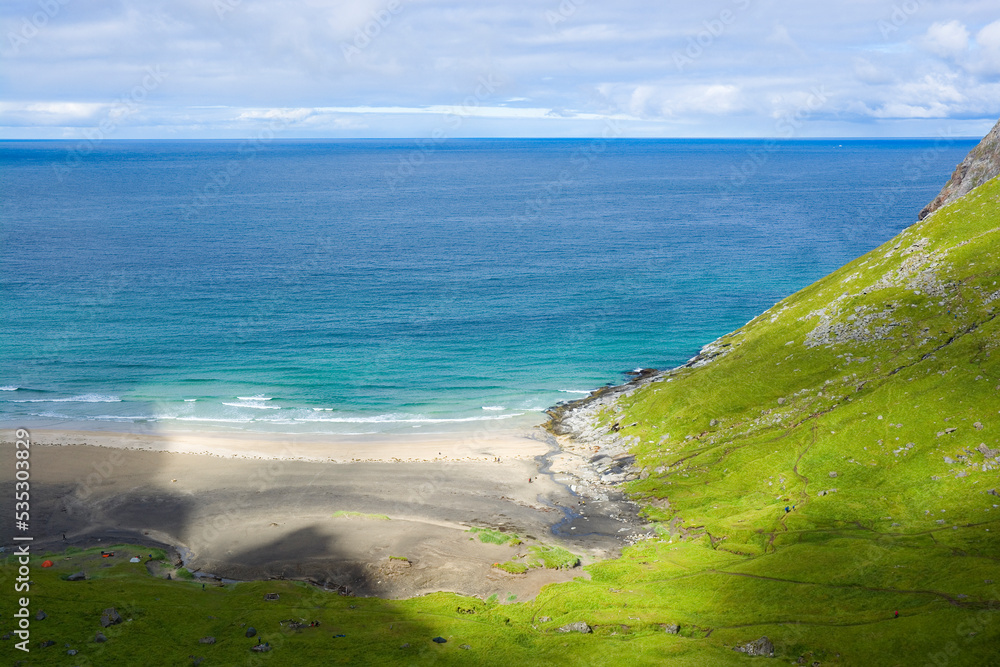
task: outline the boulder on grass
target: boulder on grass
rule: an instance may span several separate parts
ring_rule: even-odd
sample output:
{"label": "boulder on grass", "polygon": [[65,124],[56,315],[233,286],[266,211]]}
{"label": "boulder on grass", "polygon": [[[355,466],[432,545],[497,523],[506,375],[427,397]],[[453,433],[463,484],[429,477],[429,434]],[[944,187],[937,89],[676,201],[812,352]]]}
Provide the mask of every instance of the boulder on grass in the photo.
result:
{"label": "boulder on grass", "polygon": [[122,618],[115,608],[108,608],[103,611],[100,622],[102,627],[106,628],[110,626],[122,623]]}
{"label": "boulder on grass", "polygon": [[755,656],[774,657],[774,647],[771,641],[765,635],[757,640],[750,642],[746,644],[734,647],[733,651],[742,652],[749,656]]}
{"label": "boulder on grass", "polygon": [[578,622],[572,623],[559,627],[557,631],[563,633],[576,632],[586,634],[592,632],[592,628],[586,623],[582,621]]}

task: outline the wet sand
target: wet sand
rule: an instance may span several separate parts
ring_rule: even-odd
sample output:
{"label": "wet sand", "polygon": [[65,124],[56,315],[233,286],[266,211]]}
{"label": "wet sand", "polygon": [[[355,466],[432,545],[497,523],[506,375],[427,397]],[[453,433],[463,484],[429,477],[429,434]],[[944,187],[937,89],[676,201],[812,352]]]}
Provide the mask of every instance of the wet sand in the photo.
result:
{"label": "wet sand", "polygon": [[[520,601],[533,597],[544,584],[586,575],[580,570],[533,570],[524,575],[510,575],[491,566],[521,553],[532,543],[560,544],[588,561],[615,555],[629,536],[642,529],[634,507],[612,489],[582,485],[577,474],[587,466],[585,457],[561,451],[545,433],[433,437],[355,441],[235,438],[193,434],[148,435],[32,430],[32,529],[37,550],[136,541],[177,547],[190,569],[234,579],[297,578],[349,589],[353,594],[400,598],[441,590],[481,596],[514,594]],[[527,544],[518,547],[483,544],[466,531],[473,526],[502,529],[522,536]],[[3,470],[13,470],[13,448],[8,440],[1,449]],[[2,506],[13,496],[13,480],[5,475]],[[590,494],[584,505],[571,488]],[[335,516],[338,511],[380,516]]]}

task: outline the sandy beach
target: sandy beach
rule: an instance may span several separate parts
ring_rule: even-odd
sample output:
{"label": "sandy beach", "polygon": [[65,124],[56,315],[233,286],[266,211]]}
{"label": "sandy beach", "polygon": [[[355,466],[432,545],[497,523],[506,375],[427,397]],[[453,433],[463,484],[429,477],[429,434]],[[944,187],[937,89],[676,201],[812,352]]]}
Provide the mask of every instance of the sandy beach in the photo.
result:
{"label": "sandy beach", "polygon": [[[159,543],[176,548],[190,569],[232,579],[297,578],[348,589],[353,594],[400,598],[442,590],[482,596],[515,594],[520,601],[534,596],[543,584],[585,576],[581,570],[535,570],[516,576],[492,568],[538,542],[563,545],[587,561],[616,554],[628,537],[642,531],[633,506],[617,492],[586,482],[586,456],[563,451],[541,430],[529,433],[365,439],[230,437],[202,434],[131,434],[33,429],[32,434],[32,517],[37,549],[119,542]],[[527,538],[520,547],[484,544],[467,533],[469,527],[499,528]],[[14,469],[9,434],[2,447],[4,469]],[[14,495],[4,488],[4,505]]]}

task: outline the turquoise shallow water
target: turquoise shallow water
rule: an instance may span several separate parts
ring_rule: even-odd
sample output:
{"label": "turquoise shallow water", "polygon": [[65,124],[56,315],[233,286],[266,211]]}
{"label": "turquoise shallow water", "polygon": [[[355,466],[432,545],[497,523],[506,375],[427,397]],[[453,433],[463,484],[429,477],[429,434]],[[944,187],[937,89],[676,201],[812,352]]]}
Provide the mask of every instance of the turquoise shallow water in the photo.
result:
{"label": "turquoise shallow water", "polygon": [[683,363],[705,343],[741,325],[772,304],[882,242],[912,222],[975,141],[847,141],[475,140],[430,144],[403,140],[338,142],[107,142],[93,147],[67,142],[0,142],[2,338],[0,342],[0,424],[132,430],[167,427],[299,433],[405,433],[538,423],[544,408],[623,377],[637,367],[667,367]]}

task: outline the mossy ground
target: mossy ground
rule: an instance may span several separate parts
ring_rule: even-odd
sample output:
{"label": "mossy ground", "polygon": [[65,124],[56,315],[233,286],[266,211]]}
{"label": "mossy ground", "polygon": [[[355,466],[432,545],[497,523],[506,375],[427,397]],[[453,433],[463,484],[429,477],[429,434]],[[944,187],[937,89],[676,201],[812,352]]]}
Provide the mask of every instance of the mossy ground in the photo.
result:
{"label": "mossy ground", "polygon": [[[717,343],[728,353],[701,367],[680,369],[621,398],[601,419],[620,423],[648,476],[627,486],[658,524],[657,537],[627,549],[621,558],[587,566],[591,578],[545,587],[534,601],[508,604],[441,593],[403,601],[349,598],[285,580],[217,586],[151,577],[143,566],[82,551],[55,558],[56,568],[40,569],[41,556],[33,561],[32,613],[44,608],[49,618],[32,623],[32,652],[22,656],[4,641],[4,655],[28,665],[116,665],[186,665],[199,655],[207,665],[429,664],[710,665],[772,663],[737,653],[731,647],[767,635],[775,644],[776,663],[868,665],[1000,665],[1000,496],[1000,468],[982,450],[1000,449],[1000,333],[995,315],[1000,303],[1000,183],[994,181],[782,303]],[[107,644],[92,643],[101,610],[111,605],[129,620],[105,630]],[[253,625],[275,650],[253,655],[243,630]],[[558,627],[580,620],[592,625],[594,634],[558,633]],[[89,563],[89,582],[67,582],[63,577]],[[279,621],[320,621],[320,627],[291,630]],[[1,572],[10,587],[16,566],[9,558]],[[478,538],[510,540],[510,535],[480,531]],[[215,645],[198,644],[203,636],[216,636]],[[57,643],[46,649],[33,648],[49,638]],[[280,593],[278,601],[264,602],[265,593]],[[68,659],[66,644],[81,653]],[[0,632],[11,629],[6,614]]]}

